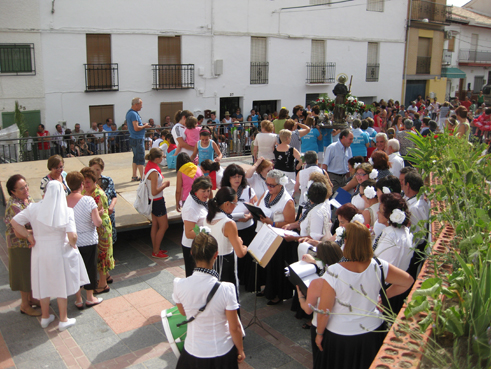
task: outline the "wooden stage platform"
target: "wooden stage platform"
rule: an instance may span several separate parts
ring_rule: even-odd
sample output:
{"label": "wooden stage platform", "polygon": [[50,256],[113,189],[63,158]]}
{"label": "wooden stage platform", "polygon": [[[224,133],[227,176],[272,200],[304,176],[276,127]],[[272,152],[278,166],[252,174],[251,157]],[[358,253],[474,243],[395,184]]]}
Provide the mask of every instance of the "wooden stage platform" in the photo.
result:
{"label": "wooden stage platform", "polygon": [[[132,171],[131,166],[133,155],[130,151],[126,153],[107,154],[99,156],[104,160],[105,168],[103,174],[113,179],[118,197],[118,201],[115,208],[116,212],[116,228],[122,231],[151,226],[150,219],[140,214],[134,209],[133,204],[135,199],[138,182],[131,182]],[[40,187],[40,181],[48,172],[46,160],[35,161],[0,165],[0,184],[4,202],[9,198],[6,188],[6,182],[11,175],[22,174],[29,184],[30,194],[36,203],[42,199]],[[170,223],[181,222],[181,214],[175,210],[176,171],[163,167],[162,172],[166,180],[170,180],[171,185],[164,190],[164,194]],[[65,172],[79,171],[88,164],[93,155],[74,158],[65,158]],[[247,170],[251,162],[251,156],[243,157],[224,158],[221,163],[223,167],[233,162],[242,166]]]}

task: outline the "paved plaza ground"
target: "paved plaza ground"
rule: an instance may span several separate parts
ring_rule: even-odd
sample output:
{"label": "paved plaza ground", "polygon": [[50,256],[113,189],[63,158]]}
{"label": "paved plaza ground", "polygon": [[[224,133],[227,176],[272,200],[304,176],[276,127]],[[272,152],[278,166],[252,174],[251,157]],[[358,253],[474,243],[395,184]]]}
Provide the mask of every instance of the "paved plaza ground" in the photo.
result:
{"label": "paved plaza ground", "polygon": [[[114,278],[110,293],[99,295],[104,297],[104,302],[98,306],[80,311],[74,307],[74,296],[68,297],[68,316],[77,318],[76,325],[61,333],[57,329],[57,319],[46,329],[41,329],[39,319],[20,314],[20,294],[9,289],[8,261],[5,237],[5,225],[1,221],[0,229],[0,368],[139,368],[174,368],[177,361],[165,337],[160,318],[160,311],[172,306],[172,282],[175,277],[184,277],[183,262],[180,241],[182,234],[182,223],[172,224],[161,246],[168,251],[170,258],[166,261],[151,259],[150,229],[143,229],[119,233],[114,252],[116,267],[111,273]],[[265,327],[277,340],[256,325],[246,330],[244,345],[247,358],[240,368],[273,368],[292,369],[313,367],[309,331],[301,329],[303,321],[295,319],[294,313],[290,311],[291,299],[276,306],[267,306],[265,298],[257,298],[258,315]],[[244,326],[250,321],[254,308],[254,295],[241,291],[241,312]],[[51,304],[52,313],[58,316],[56,300],[52,299]],[[0,214],[5,214],[2,205]]]}

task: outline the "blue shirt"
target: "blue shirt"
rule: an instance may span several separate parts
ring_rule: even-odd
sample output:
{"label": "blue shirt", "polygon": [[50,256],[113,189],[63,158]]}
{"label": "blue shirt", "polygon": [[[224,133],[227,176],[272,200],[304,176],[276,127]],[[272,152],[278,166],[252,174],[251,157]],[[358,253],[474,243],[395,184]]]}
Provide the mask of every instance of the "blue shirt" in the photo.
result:
{"label": "blue shirt", "polygon": [[134,127],[133,126],[133,121],[138,121],[138,126],[143,126],[141,118],[138,112],[133,110],[134,109],[131,109],[127,112],[126,116],[126,120],[128,128],[128,130],[130,133],[130,138],[137,139],[143,139],[145,135],[145,130],[135,131]]}
{"label": "blue shirt", "polygon": [[201,165],[202,161],[209,159],[213,161],[214,159],[214,153],[213,142],[211,139],[207,148],[203,148],[201,145],[201,141],[202,140],[198,141],[198,150],[199,164],[197,165]]}
{"label": "blue shirt", "polygon": [[340,140],[328,146],[325,153],[324,158],[324,162],[323,164],[327,165],[327,171],[333,173],[341,175],[347,174],[349,170],[348,165],[348,160],[353,157],[351,147],[345,148],[342,144]]}
{"label": "blue shirt", "polygon": [[253,123],[254,127],[258,127],[259,117],[256,113],[255,115],[253,115],[252,114],[251,119]]}
{"label": "blue shirt", "polygon": [[324,148],[328,146],[332,143],[332,129],[325,128],[321,128],[321,133],[323,136],[323,144]]}
{"label": "blue shirt", "polygon": [[301,152],[304,153],[308,151],[313,151],[318,152],[318,138],[320,134],[318,130],[316,128],[312,128],[309,133],[302,137],[301,138]]}
{"label": "blue shirt", "polygon": [[362,115],[362,119],[365,119],[369,117],[373,119],[373,113],[369,110],[365,111]]}
{"label": "blue shirt", "polygon": [[359,128],[353,130],[352,131],[354,138],[352,143],[350,147],[352,151],[352,155],[355,156],[367,156],[367,149],[366,144],[370,143],[369,142],[369,137],[367,133],[363,131]]}

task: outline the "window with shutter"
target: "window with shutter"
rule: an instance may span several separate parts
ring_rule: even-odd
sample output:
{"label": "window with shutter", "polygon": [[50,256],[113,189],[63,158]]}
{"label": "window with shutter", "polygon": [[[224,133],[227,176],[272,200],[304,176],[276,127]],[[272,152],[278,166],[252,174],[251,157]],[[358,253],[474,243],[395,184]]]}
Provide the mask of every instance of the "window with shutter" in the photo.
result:
{"label": "window with shutter", "polygon": [[27,74],[31,75],[35,74],[34,51],[34,44],[0,44],[0,74],[19,75],[23,75]]}
{"label": "window with shutter", "polygon": [[251,37],[251,67],[250,84],[268,84],[269,65],[267,61],[267,38],[261,37]]}
{"label": "window with shutter", "polygon": [[379,78],[379,63],[378,54],[379,44],[370,42],[369,41],[367,51],[367,61],[366,82],[377,82]]}

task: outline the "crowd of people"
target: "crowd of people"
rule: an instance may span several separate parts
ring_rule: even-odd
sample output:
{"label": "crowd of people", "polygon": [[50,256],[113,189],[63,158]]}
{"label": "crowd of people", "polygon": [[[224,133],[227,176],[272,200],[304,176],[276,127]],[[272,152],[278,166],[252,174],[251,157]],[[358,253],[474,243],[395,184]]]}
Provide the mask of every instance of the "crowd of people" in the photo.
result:
{"label": "crowd of people", "polygon": [[[476,119],[468,120],[469,111],[465,106],[451,107],[445,114],[445,105],[418,102],[406,109],[394,102],[374,104],[375,112],[367,111],[352,118],[346,129],[334,129],[325,123],[326,118],[316,105],[310,111],[300,105],[294,106],[291,117],[288,109],[282,107],[276,119],[261,119],[253,112],[245,119],[261,129],[250,143],[254,164],[246,171],[234,162],[223,168],[219,165],[223,155],[216,133],[229,134],[228,125],[244,121],[239,109],[226,124],[208,127],[186,110],[176,112],[172,129],[165,137],[146,146],[146,130],[153,126],[141,120],[142,99],[135,98],[126,116],[128,124],[128,146],[133,152],[132,181],[145,181],[152,205],[151,218],[152,257],[163,259],[169,257],[161,246],[168,224],[164,190],[171,184],[163,178],[162,168],[173,160],[177,174],[176,209],[181,212],[183,224],[182,247],[186,278],[175,280],[173,297],[183,316],[195,316],[216,281],[222,282],[210,308],[197,319],[188,323],[188,335],[178,366],[184,368],[203,363],[212,367],[236,367],[245,357],[242,341],[243,331],[240,321],[240,284],[247,291],[268,299],[267,306],[276,305],[293,298],[292,310],[306,322],[302,327],[311,330],[314,367],[360,368],[369,366],[383,341],[387,325],[378,303],[379,294],[386,294],[390,308],[397,315],[425,257],[429,205],[422,190],[424,185],[421,175],[406,156],[413,147],[407,133],[419,132],[422,136],[445,129],[465,139],[479,133]],[[25,178],[19,174],[10,178],[7,187],[10,197],[6,211],[11,289],[21,292],[21,312],[33,316],[42,315],[41,326],[46,327],[55,318],[49,315],[49,297],[57,297],[60,308],[60,331],[76,323],[66,316],[66,297],[76,293],[76,306],[81,309],[100,304],[112,281],[110,271],[114,268],[113,245],[116,240],[115,211],[117,196],[112,179],[103,175],[104,161],[96,156],[79,172],[64,173],[64,154],[55,153],[46,161],[49,172],[41,181],[40,187],[45,195],[41,202],[33,204]],[[261,228],[265,226],[298,232],[286,236],[266,266],[257,268],[248,248]],[[315,264],[320,278],[312,282],[305,295],[285,277],[284,266],[300,260]],[[255,218],[244,204],[259,206],[263,215]],[[351,199],[342,203],[334,201],[342,190],[348,194]],[[480,122],[488,122],[491,111],[484,105]],[[49,256],[51,268],[39,268]],[[87,290],[85,304],[80,288]],[[444,125],[438,123],[444,112]]]}

